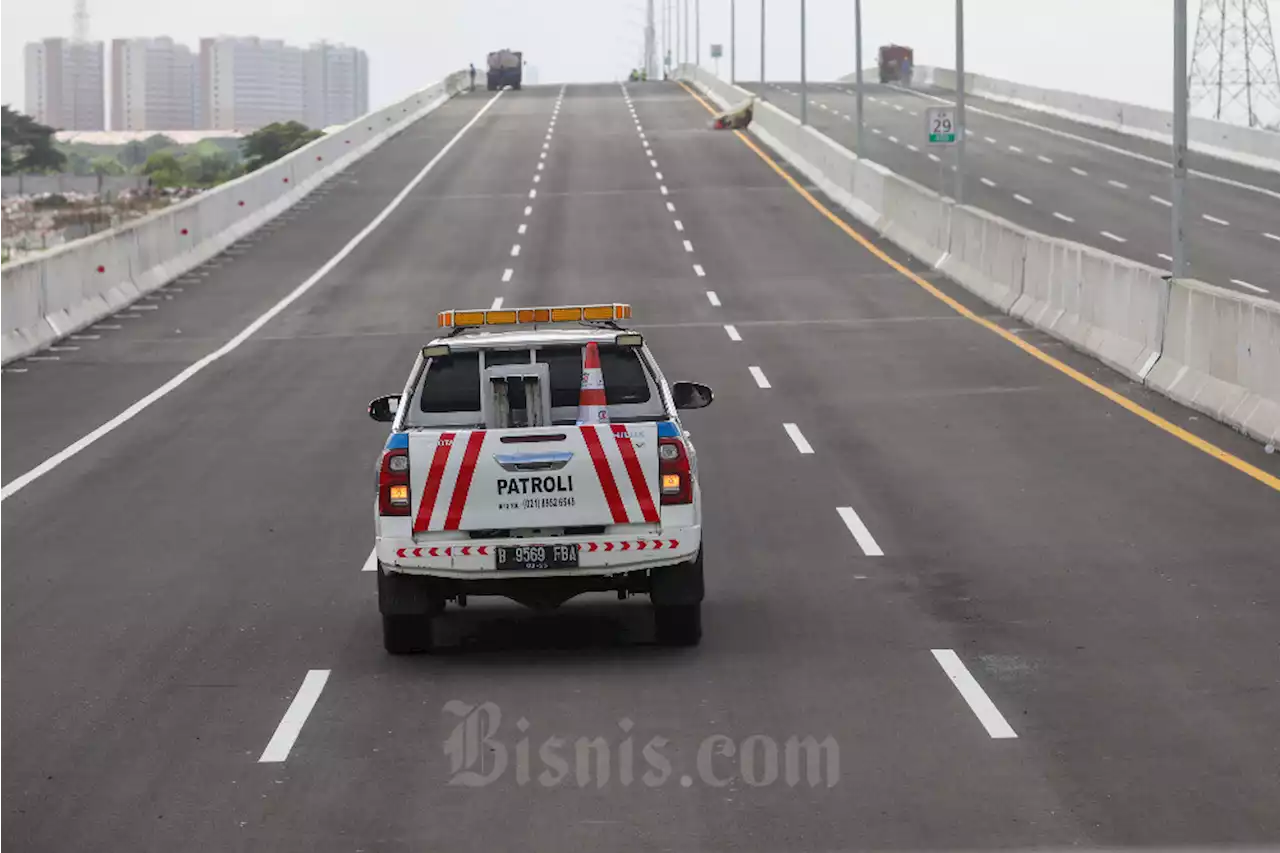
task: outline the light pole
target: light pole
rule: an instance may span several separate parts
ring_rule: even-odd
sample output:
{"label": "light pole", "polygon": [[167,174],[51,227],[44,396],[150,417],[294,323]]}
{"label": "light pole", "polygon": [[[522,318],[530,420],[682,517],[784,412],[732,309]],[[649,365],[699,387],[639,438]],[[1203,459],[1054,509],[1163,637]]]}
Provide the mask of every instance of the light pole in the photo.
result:
{"label": "light pole", "polygon": [[863,101],[862,21],[861,14],[861,0],[855,0],[855,30],[856,88],[856,114],[857,128],[855,140],[855,152],[860,156],[864,156],[863,136],[864,132]]}
{"label": "light pole", "polygon": [[957,134],[956,149],[956,173],[954,199],[956,204],[962,204],[962,195],[964,175],[964,155],[966,131],[964,61],[964,0],[956,0],[955,25],[956,53],[956,130]]}
{"label": "light pole", "polygon": [[685,0],[684,13],[684,53],[685,61],[687,64],[690,57],[689,42],[689,5],[692,0]]}
{"label": "light pole", "polygon": [[730,0],[730,80],[731,84],[736,83],[736,0]]}
{"label": "light pole", "polygon": [[695,64],[700,67],[701,61],[700,17],[700,0],[695,0]]}
{"label": "light pole", "polygon": [[1174,53],[1174,112],[1172,198],[1172,275],[1175,280],[1186,276],[1186,264],[1184,234],[1184,199],[1186,176],[1188,88],[1187,61],[1187,0],[1175,0]]}
{"label": "light pole", "polygon": [[806,0],[800,0],[800,64],[801,106],[801,125],[807,124],[807,107],[808,103],[807,92],[806,49]]}
{"label": "light pole", "polygon": [[763,87],[766,81],[765,59],[766,53],[765,49],[766,45],[765,39],[766,29],[766,4],[767,0],[760,0],[760,14],[761,18],[760,35],[760,80]]}

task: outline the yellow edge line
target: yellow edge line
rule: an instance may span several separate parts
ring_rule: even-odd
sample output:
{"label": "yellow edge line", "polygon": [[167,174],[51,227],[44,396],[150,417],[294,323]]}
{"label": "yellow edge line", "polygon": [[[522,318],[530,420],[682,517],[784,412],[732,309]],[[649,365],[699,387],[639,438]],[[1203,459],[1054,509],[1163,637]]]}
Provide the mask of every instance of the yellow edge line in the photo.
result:
{"label": "yellow edge line", "polygon": [[[830,210],[781,167],[742,131],[734,130],[734,134],[812,206],[873,255],[961,315],[1011,343],[1030,355],[1148,422],[1203,452],[1227,464],[1279,492],[1280,478],[1261,469],[1158,415],[1119,393],[1103,385],[993,322],[975,313],[891,257]],[[680,86],[712,114],[719,113],[685,83],[679,82]]]}

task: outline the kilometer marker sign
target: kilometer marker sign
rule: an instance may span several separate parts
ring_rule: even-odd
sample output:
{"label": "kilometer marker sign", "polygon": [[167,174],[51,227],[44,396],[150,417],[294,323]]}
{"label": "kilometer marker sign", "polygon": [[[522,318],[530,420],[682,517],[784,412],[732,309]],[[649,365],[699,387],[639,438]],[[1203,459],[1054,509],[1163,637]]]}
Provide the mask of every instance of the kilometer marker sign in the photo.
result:
{"label": "kilometer marker sign", "polygon": [[928,143],[932,145],[952,145],[956,143],[957,137],[957,130],[954,107],[948,106],[938,106],[925,109],[926,127],[926,135]]}

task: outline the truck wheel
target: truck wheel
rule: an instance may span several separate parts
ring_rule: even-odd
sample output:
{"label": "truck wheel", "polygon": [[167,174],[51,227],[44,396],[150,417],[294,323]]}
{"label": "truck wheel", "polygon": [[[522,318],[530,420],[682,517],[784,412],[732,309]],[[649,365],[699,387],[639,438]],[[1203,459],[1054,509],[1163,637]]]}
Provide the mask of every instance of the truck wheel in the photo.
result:
{"label": "truck wheel", "polygon": [[654,607],[655,632],[657,641],[660,645],[675,646],[695,646],[699,644],[702,632],[701,623],[701,604],[691,605],[670,605]]}
{"label": "truck wheel", "polygon": [[433,618],[428,615],[389,615],[383,614],[382,620],[384,648],[389,654],[402,655],[429,652],[433,646]]}

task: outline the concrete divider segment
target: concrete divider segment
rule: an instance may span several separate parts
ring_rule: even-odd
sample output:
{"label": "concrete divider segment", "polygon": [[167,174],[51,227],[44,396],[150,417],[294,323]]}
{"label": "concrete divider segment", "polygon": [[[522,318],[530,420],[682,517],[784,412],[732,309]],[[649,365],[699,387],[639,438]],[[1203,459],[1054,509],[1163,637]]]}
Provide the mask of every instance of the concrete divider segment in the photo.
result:
{"label": "concrete divider segment", "polygon": [[[871,161],[862,159],[767,103],[758,103],[750,131],[856,218],[993,305],[1095,357],[1130,378],[1224,422],[1263,442],[1280,443],[1280,304],[1193,281],[1169,282],[1161,271],[1090,247],[1030,231],[982,210],[960,205]],[[680,72],[723,107],[738,102],[749,94],[687,65]]]}
{"label": "concrete divider segment", "polygon": [[466,72],[459,71],[381,110],[362,117],[259,170],[147,217],[21,262],[5,265],[0,283],[0,321],[3,325],[2,363],[23,357],[116,311],[211,258],[231,244],[287,209],[323,182],[465,89]]}

